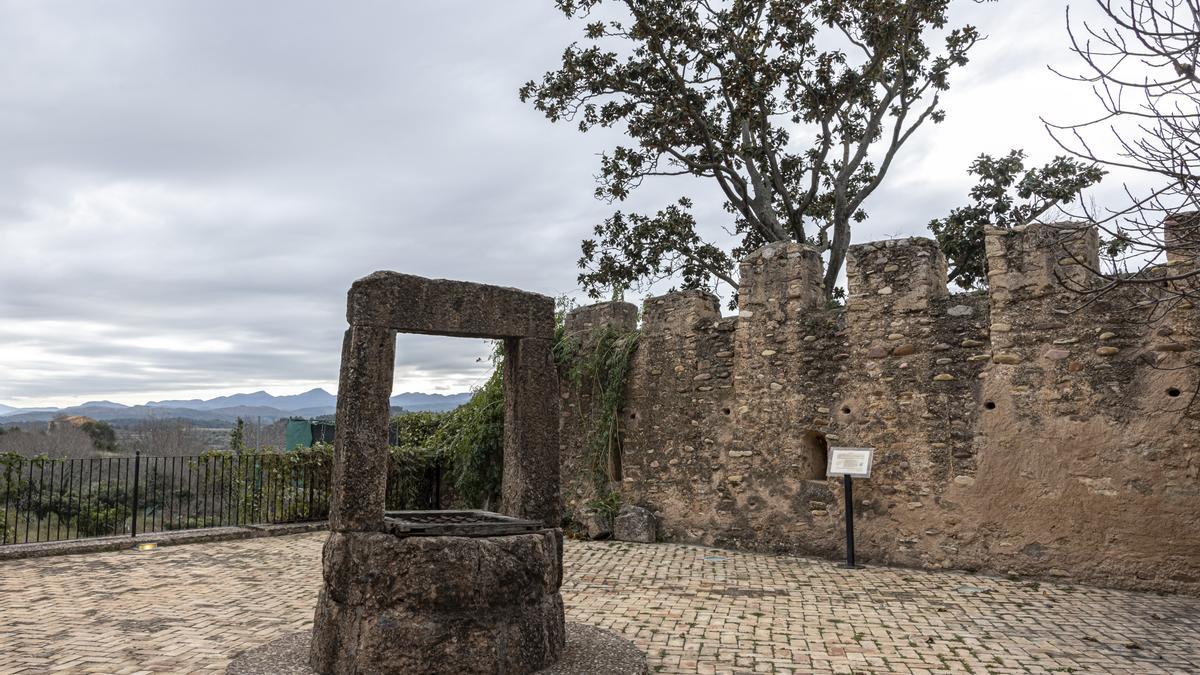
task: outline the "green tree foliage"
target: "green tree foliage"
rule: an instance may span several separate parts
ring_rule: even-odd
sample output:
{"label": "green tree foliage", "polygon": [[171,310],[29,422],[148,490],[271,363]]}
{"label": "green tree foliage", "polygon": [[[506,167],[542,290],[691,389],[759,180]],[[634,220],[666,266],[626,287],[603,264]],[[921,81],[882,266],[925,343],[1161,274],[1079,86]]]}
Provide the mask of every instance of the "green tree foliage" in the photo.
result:
{"label": "green tree foliage", "polygon": [[229,450],[234,453],[241,453],[246,451],[245,436],[245,427],[244,420],[239,417],[234,428],[230,431]]}
{"label": "green tree foliage", "polygon": [[444,422],[449,413],[437,412],[411,412],[395,416],[391,421],[391,426],[396,438],[396,447],[414,447],[424,445],[434,435]]}
{"label": "green tree foliage", "polygon": [[108,452],[116,452],[119,450],[114,429],[107,422],[101,421],[89,421],[80,425],[80,429],[86,433],[90,438],[95,448],[101,451]]}
{"label": "green tree foliage", "polygon": [[[607,201],[624,201],[648,176],[689,176],[710,179],[721,191],[730,220],[719,224],[739,240],[731,251],[701,238],[688,199],[680,199],[652,215],[618,212],[595,228],[595,237],[583,241],[579,281],[595,299],[644,282],[680,277],[685,287],[702,287],[724,282],[736,288],[735,260],[769,241],[807,242],[830,254],[824,286],[831,297],[850,239],[851,223],[865,220],[864,201],[882,182],[899,150],[922,124],[944,119],[938,96],[948,88],[950,71],[967,63],[967,53],[980,37],[971,25],[945,32],[943,47],[935,52],[928,44],[945,25],[948,0],[556,0],[557,7],[569,18],[585,21],[584,42],[566,47],[560,68],[524,85],[519,92],[552,122],[573,121],[582,132],[599,127],[623,128],[629,139],[602,155],[595,195]],[[596,20],[599,13],[620,14],[619,20]]]}
{"label": "green tree foliage", "polygon": [[1052,209],[1072,203],[1083,190],[1099,182],[1106,172],[1094,164],[1059,156],[1040,168],[1025,169],[1025,153],[1019,149],[997,158],[982,153],[968,168],[968,173],[979,177],[978,184],[970,190],[971,204],[953,209],[946,218],[932,220],[929,225],[949,263],[948,279],[967,289],[986,285],[985,227],[1012,228],[1035,222]]}
{"label": "green tree foliage", "polygon": [[497,361],[496,369],[485,384],[475,392],[470,401],[447,414],[446,420],[434,435],[433,442],[449,459],[450,474],[455,493],[470,505],[494,508],[499,501],[503,466],[505,408],[501,363]]}
{"label": "green tree foliage", "polygon": [[390,490],[398,502],[413,505],[429,469],[436,465],[442,466],[455,496],[471,507],[496,508],[499,501],[503,466],[504,428],[504,408],[501,355],[498,349],[495,358],[496,367],[486,383],[476,391],[467,403],[454,410],[442,413],[424,412],[403,414],[391,420],[398,442],[390,449],[395,464],[392,477],[397,483]]}
{"label": "green tree foliage", "polygon": [[431,441],[450,413],[433,412],[414,412],[396,416],[391,421],[391,427],[397,442],[389,449],[392,458],[388,480],[388,509],[419,509],[428,507],[420,502],[420,498],[427,494],[431,483],[437,477],[432,475],[434,467],[446,465],[445,454]]}

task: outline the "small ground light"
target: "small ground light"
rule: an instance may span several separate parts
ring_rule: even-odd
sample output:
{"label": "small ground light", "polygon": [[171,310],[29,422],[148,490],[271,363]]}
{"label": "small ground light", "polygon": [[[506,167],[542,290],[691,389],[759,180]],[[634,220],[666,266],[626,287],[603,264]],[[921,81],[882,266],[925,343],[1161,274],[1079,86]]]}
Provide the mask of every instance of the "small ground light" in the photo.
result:
{"label": "small ground light", "polygon": [[146,542],[144,543],[139,543],[135,545],[134,549],[140,552],[151,552],[157,550],[158,544],[154,542]]}

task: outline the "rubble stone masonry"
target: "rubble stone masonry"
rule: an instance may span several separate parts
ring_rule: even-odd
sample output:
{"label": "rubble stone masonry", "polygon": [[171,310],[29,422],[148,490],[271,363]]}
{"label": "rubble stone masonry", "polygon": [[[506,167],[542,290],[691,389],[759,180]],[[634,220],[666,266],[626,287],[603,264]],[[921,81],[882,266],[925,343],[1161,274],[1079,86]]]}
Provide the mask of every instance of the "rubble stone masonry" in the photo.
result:
{"label": "rubble stone masonry", "polygon": [[[844,547],[841,483],[824,477],[827,446],[876,447],[873,476],[856,482],[856,549],[860,558],[874,563],[1065,578],[1106,586],[1200,593],[1200,418],[1187,407],[1199,373],[1190,363],[1200,311],[1187,305],[1149,326],[1115,297],[1087,304],[1063,284],[1088,283],[1086,268],[1096,264],[1096,232],[1071,226],[1036,225],[987,233],[989,292],[949,294],[944,257],[932,241],[920,237],[851,246],[847,262],[849,297],[844,309],[827,309],[821,291],[822,263],[816,251],[795,243],[770,244],[741,262],[738,316],[722,317],[716,297],[696,290],[646,299],[623,412],[624,446],[617,479],[624,501],[652,509],[665,540],[747,549],[838,556]],[[586,511],[592,488],[584,471],[587,395],[563,381],[561,433],[564,508],[577,516]],[[565,329],[582,340],[604,325],[633,330],[637,308],[626,303],[603,303],[572,311]]]}

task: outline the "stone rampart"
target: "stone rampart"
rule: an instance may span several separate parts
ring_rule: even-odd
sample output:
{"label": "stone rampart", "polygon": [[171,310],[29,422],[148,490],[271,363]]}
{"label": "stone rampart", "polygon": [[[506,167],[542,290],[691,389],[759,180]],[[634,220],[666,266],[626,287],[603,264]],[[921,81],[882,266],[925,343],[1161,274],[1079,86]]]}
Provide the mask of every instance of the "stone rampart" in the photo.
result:
{"label": "stone rampart", "polygon": [[[659,516],[661,536],[667,540],[836,557],[843,547],[841,482],[823,477],[828,445],[876,447],[875,474],[855,486],[857,551],[867,562],[1065,578],[1108,586],[1200,592],[1200,419],[1187,413],[1187,396],[1200,374],[1187,364],[1188,336],[1172,326],[1197,320],[1195,307],[1148,326],[1116,300],[1082,304],[1063,284],[1089,284],[1087,268],[1096,263],[1096,232],[1084,228],[1037,225],[987,233],[989,292],[950,295],[944,258],[932,240],[917,238],[853,245],[847,259],[849,298],[844,308],[826,309],[820,290],[821,262],[816,252],[798,244],[772,244],[742,261],[738,316],[722,317],[716,297],[695,290],[647,299],[623,413],[624,446],[617,478],[624,501],[648,507]],[[564,501],[570,513],[585,511],[591,489],[573,468],[585,442],[573,387],[563,384]],[[567,329],[581,336],[604,325],[632,328],[634,306],[606,303],[603,310],[585,307],[569,315]]]}

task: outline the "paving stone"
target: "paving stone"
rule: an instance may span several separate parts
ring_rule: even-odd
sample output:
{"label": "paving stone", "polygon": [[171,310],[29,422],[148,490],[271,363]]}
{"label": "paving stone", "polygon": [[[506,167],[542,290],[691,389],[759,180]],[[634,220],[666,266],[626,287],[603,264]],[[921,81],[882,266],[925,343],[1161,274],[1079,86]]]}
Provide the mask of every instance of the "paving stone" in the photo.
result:
{"label": "paving stone", "polygon": [[[686,545],[567,541],[565,553],[566,573],[562,589],[569,621],[595,625],[624,635],[645,651],[651,673],[980,673],[1200,673],[1200,598],[1139,593],[970,575],[872,567],[848,572],[825,560],[733,552]],[[321,548],[328,534],[317,533],[162,548],[152,553],[98,553],[0,562],[0,675],[59,673],[222,673],[234,655],[284,635],[310,629],[320,583]]]}

